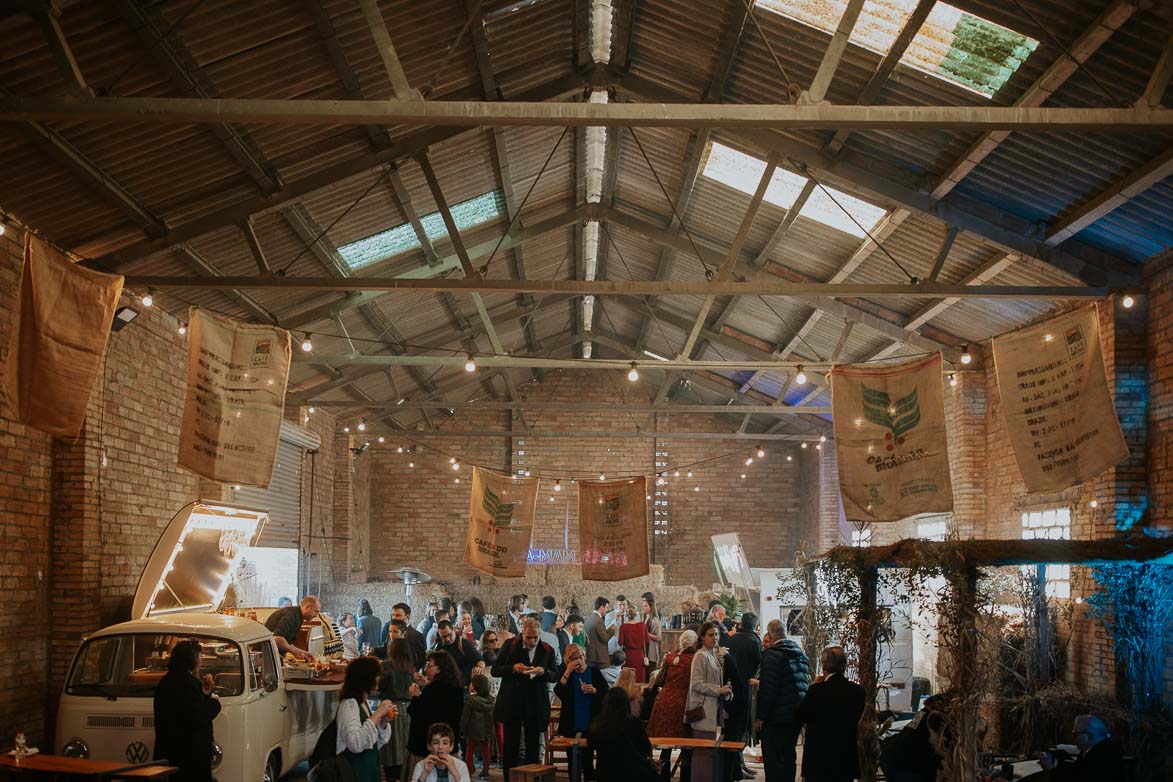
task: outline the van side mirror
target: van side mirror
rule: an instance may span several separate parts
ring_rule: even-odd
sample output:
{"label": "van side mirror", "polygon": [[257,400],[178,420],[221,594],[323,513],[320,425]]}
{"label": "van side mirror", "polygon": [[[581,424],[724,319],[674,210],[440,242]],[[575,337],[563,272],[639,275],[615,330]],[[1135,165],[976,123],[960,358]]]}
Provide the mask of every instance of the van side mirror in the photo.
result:
{"label": "van side mirror", "polygon": [[266,692],[272,692],[277,689],[279,684],[277,675],[274,673],[269,673],[264,676],[263,685]]}

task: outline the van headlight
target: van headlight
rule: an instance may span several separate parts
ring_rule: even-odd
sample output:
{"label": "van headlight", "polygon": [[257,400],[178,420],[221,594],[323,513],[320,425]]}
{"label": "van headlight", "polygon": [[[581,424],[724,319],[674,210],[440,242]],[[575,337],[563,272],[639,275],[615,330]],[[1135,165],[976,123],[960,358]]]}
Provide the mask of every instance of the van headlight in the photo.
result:
{"label": "van headlight", "polygon": [[211,768],[216,769],[221,765],[224,756],[222,748],[217,742],[213,741],[211,749]]}
{"label": "van headlight", "polygon": [[65,757],[85,759],[90,759],[90,750],[87,744],[80,738],[74,736],[63,748],[62,753]]}

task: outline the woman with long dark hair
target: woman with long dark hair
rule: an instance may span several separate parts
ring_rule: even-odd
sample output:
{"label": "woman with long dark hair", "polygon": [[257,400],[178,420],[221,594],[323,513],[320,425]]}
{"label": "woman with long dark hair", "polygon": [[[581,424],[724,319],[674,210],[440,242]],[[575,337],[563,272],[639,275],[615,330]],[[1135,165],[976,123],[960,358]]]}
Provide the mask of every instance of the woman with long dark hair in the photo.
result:
{"label": "woman with long dark hair", "polygon": [[442,649],[428,653],[423,676],[417,675],[410,689],[411,701],[408,710],[411,720],[407,742],[408,758],[403,767],[405,771],[413,769],[417,762],[428,756],[428,728],[435,723],[445,723],[452,727],[459,746],[460,728],[464,697],[464,690],[459,671],[452,656]]}
{"label": "woman with long dark hair", "polygon": [[473,596],[467,601],[471,607],[470,614],[471,614],[474,633],[477,638],[481,638],[488,626],[490,617],[487,616],[486,608],[479,597]]}
{"label": "woman with long dark hair", "polygon": [[628,695],[617,688],[613,688],[604,695],[600,712],[591,722],[588,734],[588,746],[594,751],[597,775],[600,780],[626,780],[630,782],[657,782],[659,771],[650,758],[652,747],[641,720],[631,715]]}
{"label": "woman with long dark hair", "polygon": [[642,595],[641,611],[647,630],[647,638],[646,655],[649,661],[646,672],[649,680],[653,671],[657,669],[662,658],[661,635],[662,630],[661,619],[656,608],[655,597],[652,592],[647,592]]}
{"label": "woman with long dark hair", "polygon": [[355,774],[357,782],[381,782],[382,777],[378,750],[389,741],[392,733],[391,722],[397,717],[397,710],[393,701],[383,700],[372,713],[367,700],[379,690],[380,662],[372,657],[361,657],[348,664],[336,716],[337,735],[336,753],[346,757]]}
{"label": "woman with long dark hair", "polygon": [[[716,623],[711,621],[703,623],[699,631],[697,647],[691,665],[689,693],[685,710],[703,709],[703,717],[691,723],[692,736],[696,738],[714,738],[722,722],[724,703],[733,695],[733,687],[724,683],[723,661],[726,650],[718,645],[719,633]],[[692,773],[694,779],[709,779],[712,775],[713,750],[695,750],[693,754]]]}
{"label": "woman with long dark hair", "polygon": [[390,739],[380,750],[380,761],[384,768],[388,780],[396,780],[403,774],[402,767],[407,756],[407,744],[411,721],[409,710],[411,699],[410,689],[414,682],[415,671],[410,644],[405,638],[397,638],[391,641],[387,654],[387,658],[382,664],[382,672],[379,691],[384,700],[394,703],[400,715],[392,724],[392,733]]}
{"label": "woman with long dark hair", "polygon": [[201,647],[197,639],[178,641],[172,648],[168,662],[168,671],[159,682],[154,695],[155,739],[154,759],[167,761],[179,769],[174,778],[180,782],[210,782],[212,778],[211,766],[213,737],[212,722],[222,709],[220,702],[212,697],[213,681],[209,675],[199,676]]}

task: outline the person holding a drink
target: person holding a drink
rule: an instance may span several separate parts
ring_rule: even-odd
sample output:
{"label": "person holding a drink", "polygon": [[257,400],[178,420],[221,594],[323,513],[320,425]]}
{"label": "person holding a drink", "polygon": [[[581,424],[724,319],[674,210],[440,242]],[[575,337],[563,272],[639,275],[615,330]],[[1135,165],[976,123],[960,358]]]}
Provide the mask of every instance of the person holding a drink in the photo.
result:
{"label": "person holding a drink", "polygon": [[455,733],[450,725],[441,722],[430,725],[427,733],[429,754],[416,764],[411,778],[412,782],[470,782],[469,768],[454,751],[456,740]]}
{"label": "person holding a drink", "polygon": [[[566,646],[563,669],[554,689],[562,705],[559,717],[558,734],[564,737],[573,738],[580,733],[586,739],[591,721],[600,713],[604,696],[608,688],[605,678],[597,667],[587,665],[584,649],[576,643]],[[588,780],[594,777],[592,753],[584,747],[580,752],[584,773],[584,778]]]}
{"label": "person holding a drink", "polygon": [[336,754],[345,756],[355,774],[356,782],[382,782],[382,772],[378,750],[389,741],[392,735],[392,723],[398,715],[398,709],[393,701],[383,699],[373,711],[368,701],[378,696],[380,662],[372,657],[361,657],[348,664],[336,716],[337,735]]}

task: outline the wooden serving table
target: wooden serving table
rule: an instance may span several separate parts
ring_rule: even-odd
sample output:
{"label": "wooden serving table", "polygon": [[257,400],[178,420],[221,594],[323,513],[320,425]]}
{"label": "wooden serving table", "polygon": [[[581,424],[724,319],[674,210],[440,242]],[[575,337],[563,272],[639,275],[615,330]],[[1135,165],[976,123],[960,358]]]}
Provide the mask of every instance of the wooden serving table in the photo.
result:
{"label": "wooden serving table", "polygon": [[66,777],[87,777],[110,780],[120,779],[153,780],[162,780],[179,771],[177,767],[160,764],[129,765],[122,763],[49,755],[40,753],[28,756],[18,762],[13,755],[5,753],[0,756],[0,774],[7,778],[15,778],[19,776]]}
{"label": "wooden serving table", "polygon": [[314,678],[285,678],[284,684],[286,691],[318,691],[324,689],[339,689],[345,681],[345,669],[341,670],[332,670],[321,676]]}

